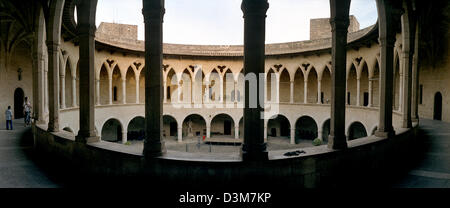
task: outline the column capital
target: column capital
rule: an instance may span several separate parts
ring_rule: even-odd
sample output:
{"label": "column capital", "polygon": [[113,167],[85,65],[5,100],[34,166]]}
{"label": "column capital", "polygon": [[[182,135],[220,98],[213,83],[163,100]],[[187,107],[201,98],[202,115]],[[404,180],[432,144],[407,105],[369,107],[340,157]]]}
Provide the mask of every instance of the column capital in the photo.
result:
{"label": "column capital", "polygon": [[266,13],[269,7],[269,4],[267,0],[243,0],[241,6],[241,10],[242,10],[244,14],[244,18],[248,17],[249,16],[261,16],[266,17]]}
{"label": "column capital", "polygon": [[147,22],[153,20],[162,20],[164,16],[165,12],[164,4],[164,0],[158,0],[156,1],[143,1],[143,6],[142,13],[144,17],[144,22]]}

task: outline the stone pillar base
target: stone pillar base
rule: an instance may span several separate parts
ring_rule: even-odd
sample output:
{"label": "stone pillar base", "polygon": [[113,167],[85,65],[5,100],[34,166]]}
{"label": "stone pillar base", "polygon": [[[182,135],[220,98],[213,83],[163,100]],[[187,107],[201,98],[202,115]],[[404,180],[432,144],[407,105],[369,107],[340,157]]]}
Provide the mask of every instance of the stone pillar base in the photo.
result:
{"label": "stone pillar base", "polygon": [[91,143],[100,142],[100,138],[99,136],[95,136],[89,137],[77,135],[75,138],[76,141],[80,143]]}
{"label": "stone pillar base", "polygon": [[395,131],[393,130],[391,131],[376,131],[374,135],[377,137],[386,138],[393,138],[391,137],[395,136]]}
{"label": "stone pillar base", "polygon": [[268,159],[268,153],[266,143],[262,143],[264,144],[257,145],[253,144],[251,145],[243,144],[241,150],[241,157],[243,161],[267,161]]}
{"label": "stone pillar base", "polygon": [[163,155],[167,152],[164,141],[151,143],[152,144],[146,144],[145,142],[147,141],[144,141],[144,150],[143,151],[144,157],[149,158],[158,157]]}
{"label": "stone pillar base", "polygon": [[335,136],[331,136],[331,134],[328,138],[328,148],[333,149],[346,149],[348,147],[347,144],[347,140],[344,135],[344,138],[337,137]]}

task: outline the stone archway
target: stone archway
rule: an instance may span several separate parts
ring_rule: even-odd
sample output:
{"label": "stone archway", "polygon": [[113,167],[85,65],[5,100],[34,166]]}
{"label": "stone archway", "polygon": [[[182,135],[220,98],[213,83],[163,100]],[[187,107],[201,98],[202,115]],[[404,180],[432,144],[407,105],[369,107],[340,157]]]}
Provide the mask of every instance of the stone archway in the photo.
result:
{"label": "stone archway", "polygon": [[24,110],[23,106],[24,102],[24,92],[21,88],[17,88],[14,93],[14,119],[19,119],[24,117],[23,110]]}
{"label": "stone archway", "polygon": [[179,136],[176,134],[178,134],[177,130],[178,128],[178,124],[175,118],[169,115],[163,115],[163,136],[166,138],[170,137],[174,137]]}
{"label": "stone archway", "polygon": [[226,114],[217,114],[211,121],[211,127],[210,131],[211,137],[221,137],[234,138],[235,125],[232,117]]}
{"label": "stone archway", "polygon": [[311,141],[317,138],[318,134],[318,128],[316,123],[314,119],[309,116],[301,116],[297,121],[295,126],[296,126],[295,136],[296,142],[296,144],[298,140],[311,140]]}
{"label": "stone archway", "polygon": [[206,136],[206,123],[205,119],[201,116],[197,114],[191,114],[184,119],[182,126],[182,131],[183,137],[191,137]]}
{"label": "stone archway", "polygon": [[133,118],[128,125],[127,130],[127,139],[128,141],[133,140],[144,140],[145,136],[145,118],[143,117],[138,116],[138,117]]}
{"label": "stone archway", "polygon": [[116,119],[110,119],[103,125],[101,133],[101,140],[111,142],[121,142],[122,140],[122,132],[123,132],[121,123]]}
{"label": "stone archway", "polygon": [[367,137],[367,132],[364,126],[361,122],[355,122],[351,124],[348,131],[348,141],[360,138]]}

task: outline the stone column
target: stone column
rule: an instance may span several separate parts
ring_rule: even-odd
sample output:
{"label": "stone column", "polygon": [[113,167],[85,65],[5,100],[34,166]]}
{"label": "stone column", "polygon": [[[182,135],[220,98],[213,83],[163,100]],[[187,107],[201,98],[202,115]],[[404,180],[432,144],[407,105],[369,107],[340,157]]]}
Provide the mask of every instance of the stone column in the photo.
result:
{"label": "stone column", "polygon": [[95,128],[95,96],[94,98],[95,90],[95,63],[95,33],[96,29],[95,22],[95,15],[97,0],[80,0],[77,6],[78,16],[78,23],[77,27],[79,40],[79,50],[80,88],[80,92],[83,92],[83,96],[80,96],[79,121],[80,130],[75,138],[77,142],[84,143],[96,142],[100,141]]}
{"label": "stone column", "polygon": [[126,104],[126,96],[127,98],[126,91],[126,80],[124,77],[122,80],[122,104]]}
{"label": "stone column", "polygon": [[369,93],[368,106],[366,107],[372,107],[373,105],[373,80],[371,79],[369,79],[369,87],[368,85],[369,90],[368,88]]}
{"label": "stone column", "polygon": [[360,78],[357,78],[357,93],[356,102],[356,106],[360,106]]}
{"label": "stone column", "polygon": [[108,84],[109,88],[108,86],[109,94],[109,105],[112,105],[112,98],[113,100],[112,96],[113,98],[112,91],[112,77],[109,77],[108,80]]}
{"label": "stone column", "polygon": [[234,81],[234,103],[237,103],[238,101],[238,90],[237,87],[238,89],[237,82],[237,81]]}
{"label": "stone column", "polygon": [[331,108],[330,131],[328,147],[334,149],[343,149],[347,148],[347,144],[345,132],[346,86],[346,58],[347,53],[346,49],[348,28],[349,24],[349,14],[350,0],[330,0],[331,15],[330,22],[332,30],[332,68],[331,99]]}
{"label": "stone column", "polygon": [[292,128],[291,126],[290,133],[290,144],[295,144],[295,128]]}
{"label": "stone column", "polygon": [[206,81],[205,84],[205,98],[204,103],[209,103],[210,101],[209,97],[210,98],[209,90],[210,92],[209,87],[209,81]]}
{"label": "stone column", "polygon": [[294,102],[294,81],[290,81],[290,103],[293,104]]}
{"label": "stone column", "polygon": [[224,80],[223,82],[224,77],[220,79],[220,94],[219,92],[220,96],[219,101],[220,103],[224,103],[224,95],[223,91],[224,87]]}
{"label": "stone column", "polygon": [[[398,109],[395,110],[399,110],[397,111],[402,112],[403,106],[403,86],[404,80],[403,82],[404,77],[403,73],[400,73],[399,80],[399,104]],[[402,62],[400,62],[400,64],[405,64]],[[399,57],[399,59],[402,58],[404,57]],[[400,66],[400,67],[404,68],[401,66]]]}
{"label": "stone column", "polygon": [[48,53],[49,54],[48,59],[48,81],[49,111],[49,115],[48,132],[59,132],[59,98],[58,91],[59,87],[58,83],[59,73],[59,59],[58,54],[60,46],[59,42],[47,41]]}
{"label": "stone column", "polygon": [[127,132],[125,131],[123,132],[122,133],[122,142],[123,144],[127,143]]}
{"label": "stone column", "polygon": [[139,75],[136,75],[136,94],[135,103],[138,104],[140,103],[140,79]]}
{"label": "stone column", "polygon": [[388,138],[393,136],[395,134],[392,123],[393,99],[393,57],[395,38],[395,22],[393,19],[393,7],[390,1],[386,0],[376,0],[379,17],[379,40],[381,49],[380,50],[380,79],[379,83],[380,89],[380,102],[379,111],[380,115],[378,129],[375,134],[375,136]]}
{"label": "stone column", "polygon": [[235,139],[239,139],[239,126],[235,126]]}
{"label": "stone column", "polygon": [[414,48],[415,42],[415,23],[412,12],[412,6],[410,7],[408,3],[404,2],[407,8],[405,14],[402,15],[402,22],[403,50],[403,56],[404,82],[403,89],[404,91],[402,99],[403,99],[403,123],[402,128],[412,128],[412,115],[411,117],[412,108],[411,104],[413,95],[412,90],[413,63]]}
{"label": "stone column", "polygon": [[210,138],[210,124],[208,125],[207,123],[206,128],[206,138]]}
{"label": "stone column", "polygon": [[318,88],[317,95],[317,104],[322,104],[321,97],[321,80],[322,79],[318,80],[318,87],[317,90]]}
{"label": "stone column", "polygon": [[268,135],[267,131],[267,127],[268,129],[266,122],[264,125],[264,142],[267,142]]}
{"label": "stone column", "polygon": [[[49,109],[49,100],[48,83],[48,74],[49,76],[48,69],[48,65],[47,68],[44,68],[44,117],[48,117]],[[48,123],[48,118],[46,120]]]}
{"label": "stone column", "polygon": [[[37,36],[33,39],[32,57],[33,87],[33,116],[36,124],[42,124],[43,122],[43,104],[42,106],[44,88],[43,85],[43,80],[42,53],[40,50],[41,45],[38,43],[39,39]],[[42,27],[42,25],[39,26]]]}
{"label": "stone column", "polygon": [[280,76],[277,74],[275,74],[276,85],[274,86],[276,87],[275,92],[275,103],[279,104],[280,102]]}
{"label": "stone column", "polygon": [[182,127],[178,127],[177,130],[178,142],[182,142]]}
{"label": "stone column", "polygon": [[156,157],[163,155],[166,151],[165,145],[162,137],[161,130],[163,127],[163,123],[162,119],[163,115],[163,111],[162,68],[163,55],[162,51],[163,47],[163,18],[165,11],[164,4],[164,0],[143,0],[143,12],[145,27],[145,61],[146,65],[145,76],[145,124],[146,136],[144,142],[144,148],[143,153],[146,158]]}
{"label": "stone column", "polygon": [[167,82],[165,81],[163,81],[163,92],[164,96],[163,99],[163,103],[167,103]]}
{"label": "stone column", "polygon": [[[266,104],[268,100],[267,97],[268,99],[267,93],[268,95],[268,88],[267,77],[266,75],[268,74],[265,74],[264,77],[264,84],[265,82],[264,89],[264,101]],[[244,92],[245,90],[245,82],[244,84]]]}
{"label": "stone column", "polygon": [[308,96],[308,81],[309,80],[305,79],[304,84],[304,102],[305,104],[309,102],[307,100]]}
{"label": "stone column", "polygon": [[[259,87],[265,85],[264,79],[260,79],[260,75],[264,75],[265,57],[265,24],[266,14],[269,4],[267,0],[243,0],[242,3],[241,8],[244,14],[244,73],[246,78],[248,74],[255,74],[257,85],[256,89],[250,89],[250,85],[249,82],[245,82],[245,91],[244,114],[243,118],[244,126],[244,139],[242,149],[242,159],[245,161],[257,161],[268,160],[268,154],[266,144],[264,141],[264,103],[264,99],[258,99],[262,96],[264,96],[264,92],[260,92],[265,88]],[[256,105],[257,106],[250,106],[250,102],[255,103],[255,101],[250,99],[255,96],[255,95],[250,96],[250,92],[256,92]]]}
{"label": "stone column", "polygon": [[320,128],[318,131],[318,134],[317,138],[320,138],[318,139],[323,140],[323,132]]}
{"label": "stone column", "polygon": [[100,80],[96,79],[98,80],[95,80],[96,84],[96,105],[100,105],[101,104],[100,100],[101,96],[100,91]]}
{"label": "stone column", "polygon": [[66,108],[65,103],[65,77],[64,75],[60,75],[60,84],[61,88],[59,89],[61,89],[60,94],[61,98],[60,96],[60,107],[61,109],[65,109]]}
{"label": "stone column", "polygon": [[76,77],[73,77],[72,80],[72,107],[76,107],[77,105],[77,95],[76,91],[77,93],[76,82]]}
{"label": "stone column", "polygon": [[414,44],[413,66],[412,76],[413,90],[414,91],[412,101],[412,120],[414,121],[418,121],[419,119],[418,109],[419,101],[419,72],[419,58],[418,60],[419,52],[419,24],[413,23],[416,24],[415,33]]}
{"label": "stone column", "polygon": [[[181,96],[183,89],[182,90],[183,85],[182,87],[183,84],[180,83],[181,81],[181,80],[177,82],[177,90],[178,88],[177,93],[177,103],[181,103]],[[183,96],[185,96],[184,94]]]}
{"label": "stone column", "polygon": [[50,3],[49,7],[49,11],[47,21],[46,30],[47,37],[46,41],[48,52],[48,87],[47,85],[48,93],[49,114],[48,131],[51,132],[58,132],[59,130],[59,67],[60,40],[61,34],[61,29],[62,11],[64,4],[64,0],[55,0]]}

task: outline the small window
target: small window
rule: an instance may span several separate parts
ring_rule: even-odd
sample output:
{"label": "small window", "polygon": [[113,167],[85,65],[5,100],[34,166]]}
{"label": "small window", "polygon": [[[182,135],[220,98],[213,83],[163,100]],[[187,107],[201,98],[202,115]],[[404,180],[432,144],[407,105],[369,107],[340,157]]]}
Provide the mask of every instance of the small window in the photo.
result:
{"label": "small window", "polygon": [[347,95],[347,104],[350,105],[350,92],[348,92]]}
{"label": "small window", "polygon": [[422,104],[423,102],[423,85],[420,85],[419,94],[419,104]]}
{"label": "small window", "polygon": [[167,99],[170,100],[171,99],[171,95],[170,86],[168,86],[167,89]]}
{"label": "small window", "polygon": [[117,89],[116,85],[113,89],[113,100],[116,101],[117,101]]}

